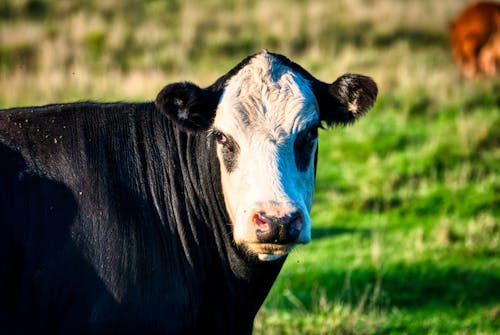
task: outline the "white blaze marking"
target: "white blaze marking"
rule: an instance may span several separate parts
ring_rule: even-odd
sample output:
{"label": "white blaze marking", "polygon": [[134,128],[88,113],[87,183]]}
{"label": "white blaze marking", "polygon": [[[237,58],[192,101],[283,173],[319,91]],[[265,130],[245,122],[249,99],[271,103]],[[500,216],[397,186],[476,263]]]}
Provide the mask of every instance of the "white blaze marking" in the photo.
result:
{"label": "white blaze marking", "polygon": [[[312,203],[314,183],[314,170],[313,157],[307,171],[299,171],[295,162],[294,145],[298,133],[306,131],[312,126],[318,124],[318,111],[317,102],[307,80],[266,53],[262,53],[256,56],[229,81],[223,94],[214,120],[213,127],[232,137],[239,147],[236,167],[231,173],[227,172],[223,164],[222,153],[218,149],[218,155],[221,162],[221,175],[227,210],[232,220],[234,237],[237,243],[252,243],[252,249],[257,243],[252,217],[256,210],[280,217],[296,211],[301,211],[303,218],[303,229],[298,239],[299,243],[307,243],[310,239],[310,220],[309,213]],[[261,260],[272,260],[281,256],[250,250],[257,253]]]}

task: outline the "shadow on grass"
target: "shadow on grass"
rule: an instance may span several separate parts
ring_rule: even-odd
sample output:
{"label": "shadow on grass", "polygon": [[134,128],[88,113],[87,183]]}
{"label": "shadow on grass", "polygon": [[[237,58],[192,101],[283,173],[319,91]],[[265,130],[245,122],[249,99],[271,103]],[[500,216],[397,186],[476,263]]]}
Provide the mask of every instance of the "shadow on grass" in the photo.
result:
{"label": "shadow on grass", "polygon": [[434,47],[438,48],[447,49],[449,45],[448,37],[445,30],[435,31],[428,31],[420,29],[414,29],[402,27],[386,33],[378,35],[374,39],[374,45],[381,48],[387,48],[401,41],[405,41],[414,49]]}
{"label": "shadow on grass", "polygon": [[312,228],[311,233],[312,237],[314,240],[327,237],[332,237],[347,234],[360,234],[367,237],[370,236],[370,230],[368,229],[349,228],[339,227],[320,227],[318,228]]}
{"label": "shadow on grass", "polygon": [[[289,277],[290,282],[289,289],[302,303],[308,309],[314,309],[317,302],[313,300],[318,290],[324,293],[329,301],[338,301],[348,304],[356,305],[363,300],[367,300],[370,306],[385,309],[397,308],[418,309],[435,308],[452,309],[459,306],[466,308],[500,302],[500,276],[493,272],[473,269],[466,266],[452,265],[443,265],[431,262],[421,262],[412,264],[397,264],[378,269],[371,267],[355,269],[349,273],[329,271],[321,271],[321,269],[308,269],[309,277],[306,283],[293,275]],[[294,308],[284,299],[278,302],[279,308]],[[299,287],[292,287],[296,280],[301,283]]]}
{"label": "shadow on grass", "polygon": [[404,27],[400,27],[386,32],[379,32],[373,22],[363,21],[353,25],[335,21],[324,24],[322,30],[319,34],[318,38],[323,43],[333,43],[340,48],[346,45],[353,45],[357,47],[361,47],[371,45],[381,49],[385,49],[401,42],[406,42],[412,49],[437,48],[448,50],[449,46],[449,41],[446,29],[438,29],[434,30],[428,29]]}

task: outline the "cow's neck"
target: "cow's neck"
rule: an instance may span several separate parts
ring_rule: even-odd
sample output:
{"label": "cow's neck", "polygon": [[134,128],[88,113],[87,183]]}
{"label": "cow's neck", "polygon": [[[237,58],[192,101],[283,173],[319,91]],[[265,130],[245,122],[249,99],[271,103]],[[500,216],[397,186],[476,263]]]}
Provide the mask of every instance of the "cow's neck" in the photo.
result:
{"label": "cow's neck", "polygon": [[[183,250],[182,254],[191,269],[199,269],[207,272],[201,274],[205,281],[202,285],[211,286],[216,290],[218,286],[233,295],[243,298],[247,294],[254,300],[264,300],[282,265],[282,261],[263,263],[246,256],[233,242],[230,221],[225,208],[220,179],[219,164],[215,149],[215,142],[204,133],[189,134],[176,128],[163,116],[153,112],[154,125],[151,133],[157,146],[154,150],[154,154],[148,149],[148,155],[152,155],[151,166],[147,169],[155,169],[155,176],[161,175],[163,180],[150,180],[149,185],[154,185],[154,189],[150,187],[150,196],[159,217],[163,232],[167,234],[173,233]],[[220,294],[221,292],[213,291],[214,295]],[[183,222],[180,225],[174,222]]]}

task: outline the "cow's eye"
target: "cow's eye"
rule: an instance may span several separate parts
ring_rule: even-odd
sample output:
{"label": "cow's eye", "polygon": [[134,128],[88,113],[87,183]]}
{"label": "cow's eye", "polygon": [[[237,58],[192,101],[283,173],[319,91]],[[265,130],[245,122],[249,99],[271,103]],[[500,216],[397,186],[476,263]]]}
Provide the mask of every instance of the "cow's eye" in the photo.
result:
{"label": "cow's eye", "polygon": [[305,138],[305,142],[313,142],[317,139],[318,135],[318,127],[312,127],[306,134]]}
{"label": "cow's eye", "polygon": [[314,126],[309,129],[299,134],[297,138],[294,146],[295,156],[295,160],[299,171],[306,171],[309,165],[312,160],[312,151],[314,147],[315,142],[318,137],[318,126]]}
{"label": "cow's eye", "polygon": [[217,142],[222,145],[228,145],[230,142],[229,138],[226,135],[219,131],[214,131],[214,133],[213,134]]}
{"label": "cow's eye", "polygon": [[303,149],[313,144],[316,140],[318,136],[318,127],[314,126],[313,126],[306,132],[305,132],[297,138],[296,147],[298,150]]}
{"label": "cow's eye", "polygon": [[222,155],[222,160],[226,168],[229,173],[233,171],[237,165],[237,161],[239,150],[239,148],[237,144],[231,137],[226,135],[219,130],[212,131],[212,135],[217,142],[220,146],[220,152]]}

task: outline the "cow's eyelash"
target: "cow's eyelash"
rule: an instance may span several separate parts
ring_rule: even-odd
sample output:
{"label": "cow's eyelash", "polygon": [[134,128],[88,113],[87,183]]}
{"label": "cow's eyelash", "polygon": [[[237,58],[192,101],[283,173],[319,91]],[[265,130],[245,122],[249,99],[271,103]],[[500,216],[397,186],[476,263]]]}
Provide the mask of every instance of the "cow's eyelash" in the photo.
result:
{"label": "cow's eyelash", "polygon": [[302,131],[300,132],[298,136],[303,139],[308,138],[313,139],[317,138],[319,129],[323,129],[322,125],[319,123],[315,123],[306,128]]}
{"label": "cow's eyelash", "polygon": [[219,144],[223,145],[227,145],[231,143],[232,143],[232,141],[230,137],[226,135],[221,131],[216,129],[212,129],[209,133],[209,136],[212,136]]}

